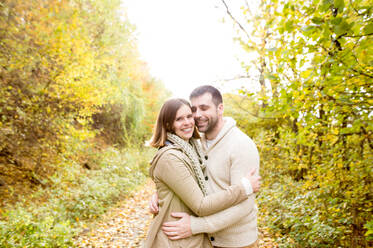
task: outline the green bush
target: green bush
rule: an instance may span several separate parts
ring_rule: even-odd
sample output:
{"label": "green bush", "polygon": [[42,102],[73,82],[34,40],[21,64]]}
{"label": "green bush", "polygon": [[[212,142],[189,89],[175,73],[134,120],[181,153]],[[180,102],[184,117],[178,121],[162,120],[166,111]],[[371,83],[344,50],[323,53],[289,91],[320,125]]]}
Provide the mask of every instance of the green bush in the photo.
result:
{"label": "green bush", "polygon": [[113,148],[109,148],[102,152],[100,161],[96,158],[98,169],[92,170],[82,169],[81,165],[73,162],[60,166],[61,169],[52,177],[53,187],[46,189],[41,189],[32,196],[37,200],[42,196],[48,194],[48,201],[38,205],[30,206],[26,202],[18,204],[15,208],[5,211],[0,226],[0,247],[69,247],[73,246],[73,236],[78,233],[82,225],[82,221],[88,221],[99,216],[105,212],[108,207],[116,202],[131,191],[135,186],[141,184],[146,177],[142,172],[150,158],[151,150],[148,149],[141,151],[137,149],[130,149],[119,151]]}
{"label": "green bush", "polygon": [[373,220],[368,222],[363,226],[367,229],[367,233],[366,231],[365,235],[366,236],[368,241],[373,241]]}
{"label": "green bush", "polygon": [[[325,128],[321,130],[310,116],[301,120],[310,122],[310,124],[294,124],[295,118],[291,119],[281,118],[276,122],[272,115],[260,112],[264,119],[247,116],[246,109],[254,113],[253,106],[258,105],[254,100],[246,99],[244,105],[240,96],[232,95],[228,102],[227,113],[235,118],[239,127],[253,139],[258,147],[261,159],[261,173],[264,183],[258,200],[262,216],[260,226],[269,226],[281,247],[371,247],[372,241],[372,229],[369,224],[372,214],[372,184],[371,147],[363,135],[351,135],[345,136],[335,125],[333,114],[330,114],[330,129]],[[234,100],[239,100],[243,110],[234,104]],[[294,115],[300,114],[295,110]]]}
{"label": "green bush", "polygon": [[302,183],[296,182],[289,177],[284,177],[279,181],[262,190],[258,198],[261,218],[261,225],[265,225],[272,229],[273,234],[280,234],[278,241],[281,247],[297,247],[295,244],[305,247],[335,247],[337,244],[336,240],[342,239],[343,233],[335,227],[332,218],[327,219],[323,219],[323,214],[319,208],[315,203],[320,196],[320,190],[308,191],[302,190]]}
{"label": "green bush", "polygon": [[5,214],[7,221],[0,221],[0,246],[5,248],[8,247],[71,247],[72,243],[72,238],[74,233],[69,220],[59,220],[58,215],[53,215],[52,211],[42,213],[40,210],[32,209],[25,209],[24,206],[19,206],[15,209],[10,211]]}

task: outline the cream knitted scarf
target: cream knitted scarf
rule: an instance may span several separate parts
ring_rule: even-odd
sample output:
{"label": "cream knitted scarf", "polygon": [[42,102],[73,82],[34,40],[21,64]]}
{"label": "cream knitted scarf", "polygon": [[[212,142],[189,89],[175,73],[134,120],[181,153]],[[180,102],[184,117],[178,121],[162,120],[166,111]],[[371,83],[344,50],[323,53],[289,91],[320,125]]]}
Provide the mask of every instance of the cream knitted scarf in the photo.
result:
{"label": "cream knitted scarf", "polygon": [[197,141],[196,139],[192,138],[191,137],[190,142],[187,142],[178,136],[174,134],[170,133],[167,133],[167,139],[171,142],[180,146],[185,155],[192,161],[192,169],[197,179],[199,186],[200,187],[205,197],[207,194],[207,188],[203,173],[203,171],[202,171],[205,167],[205,161],[204,154],[201,147]]}

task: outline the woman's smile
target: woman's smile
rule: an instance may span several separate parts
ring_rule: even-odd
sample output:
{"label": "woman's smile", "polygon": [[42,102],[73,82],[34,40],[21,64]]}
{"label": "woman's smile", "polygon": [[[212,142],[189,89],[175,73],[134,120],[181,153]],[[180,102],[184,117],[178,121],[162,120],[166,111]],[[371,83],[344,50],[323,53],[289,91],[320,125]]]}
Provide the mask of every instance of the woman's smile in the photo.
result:
{"label": "woman's smile", "polygon": [[191,110],[187,105],[184,105],[180,107],[181,108],[177,111],[176,116],[173,124],[173,128],[176,135],[185,140],[189,140],[193,135],[194,129],[194,119]]}

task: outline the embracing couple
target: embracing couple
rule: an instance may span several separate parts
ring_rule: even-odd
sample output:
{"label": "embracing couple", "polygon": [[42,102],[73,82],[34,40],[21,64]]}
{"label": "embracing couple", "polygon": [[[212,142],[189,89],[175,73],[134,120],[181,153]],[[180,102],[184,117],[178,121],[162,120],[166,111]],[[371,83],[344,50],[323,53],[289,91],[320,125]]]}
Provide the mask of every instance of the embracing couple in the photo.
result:
{"label": "embracing couple", "polygon": [[191,104],[183,99],[173,99],[166,101],[162,107],[158,116],[155,129],[150,144],[159,149],[151,162],[150,175],[155,183],[157,192],[150,202],[150,210],[155,216],[150,225],[145,244],[145,248],[162,248],[175,247],[186,248],[229,247],[247,247],[254,248],[258,247],[257,217],[257,209],[255,201],[255,194],[259,189],[260,185],[259,168],[259,154],[253,141],[236,127],[235,121],[231,118],[223,117],[223,102],[221,93],[214,87],[206,85],[196,88],[190,95]]}

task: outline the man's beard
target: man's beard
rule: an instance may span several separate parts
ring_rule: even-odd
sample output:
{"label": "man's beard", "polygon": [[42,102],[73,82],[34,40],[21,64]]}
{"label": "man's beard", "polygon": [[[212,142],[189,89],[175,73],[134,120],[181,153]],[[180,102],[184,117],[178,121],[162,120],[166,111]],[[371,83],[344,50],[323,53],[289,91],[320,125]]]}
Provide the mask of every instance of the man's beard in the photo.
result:
{"label": "man's beard", "polygon": [[208,118],[207,126],[203,127],[205,128],[205,130],[201,130],[198,126],[198,120],[196,121],[197,123],[197,127],[199,131],[205,133],[205,134],[211,132],[213,130],[214,130],[218,123],[218,117],[216,116],[209,119]]}

